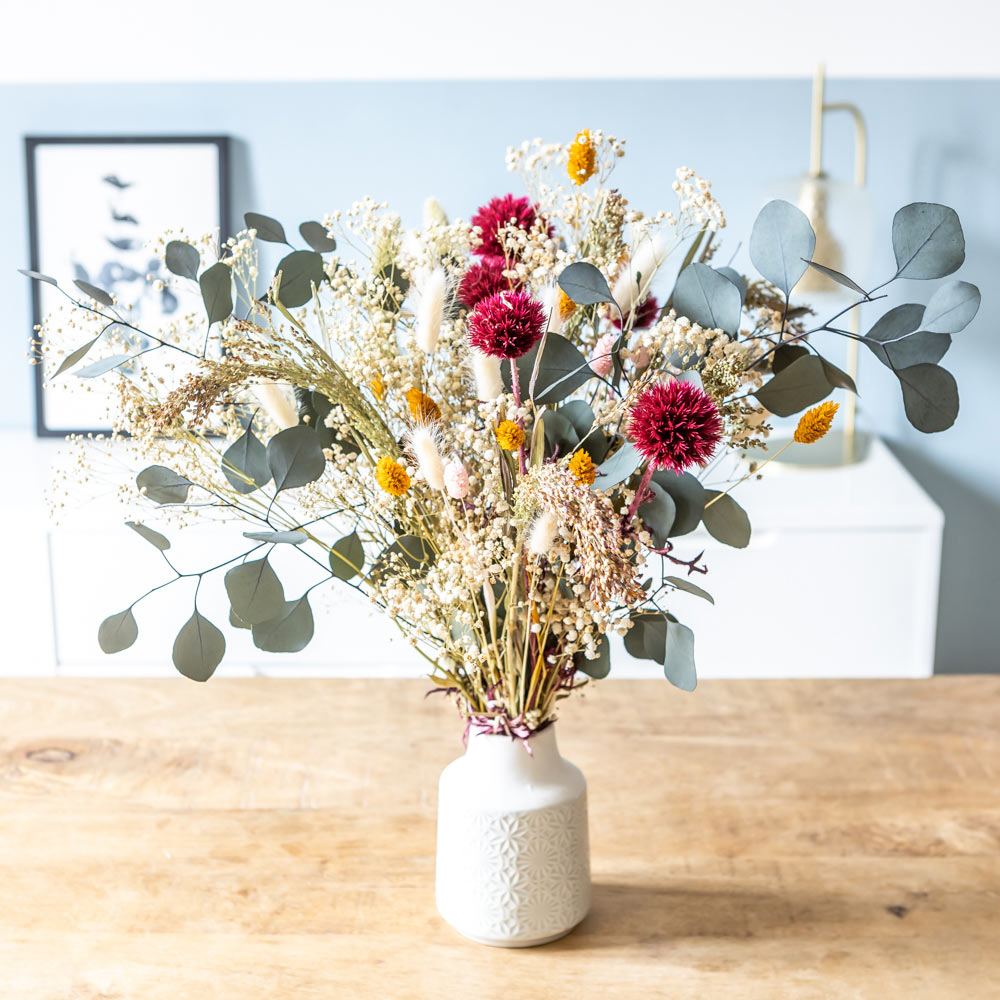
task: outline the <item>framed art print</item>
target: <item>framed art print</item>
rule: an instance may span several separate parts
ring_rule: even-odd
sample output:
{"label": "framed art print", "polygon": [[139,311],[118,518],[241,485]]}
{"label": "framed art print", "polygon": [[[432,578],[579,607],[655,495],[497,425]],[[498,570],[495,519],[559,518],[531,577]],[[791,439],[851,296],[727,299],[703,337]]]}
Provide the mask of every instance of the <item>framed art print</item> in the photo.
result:
{"label": "framed art print", "polygon": [[[150,243],[168,230],[197,237],[217,230],[220,240],[228,236],[228,138],[215,136],[30,136],[25,139],[31,269],[55,277],[62,287],[72,289],[76,279],[110,292],[118,300],[122,317],[137,327],[152,331],[191,310],[174,289],[157,283],[166,274]],[[40,364],[35,366],[36,429],[39,436],[107,432],[107,388],[101,379],[79,379],[68,373],[50,381]],[[31,282],[34,325],[66,301],[58,289],[42,281]],[[72,349],[73,343],[52,345]]]}

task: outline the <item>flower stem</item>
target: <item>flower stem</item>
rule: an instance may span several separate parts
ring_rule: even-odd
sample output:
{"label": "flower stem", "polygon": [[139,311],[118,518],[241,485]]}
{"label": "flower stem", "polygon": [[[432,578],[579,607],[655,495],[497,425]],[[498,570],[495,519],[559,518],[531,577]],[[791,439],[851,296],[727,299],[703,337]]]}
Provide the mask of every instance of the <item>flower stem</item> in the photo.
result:
{"label": "flower stem", "polygon": [[794,443],[794,439],[789,441],[780,449],[772,455],[753,471],[748,473],[735,483],[728,487],[724,492],[720,492],[707,503],[703,509],[707,509],[723,497],[727,495],[734,489],[753,476],[757,476],[765,466],[778,457]]}

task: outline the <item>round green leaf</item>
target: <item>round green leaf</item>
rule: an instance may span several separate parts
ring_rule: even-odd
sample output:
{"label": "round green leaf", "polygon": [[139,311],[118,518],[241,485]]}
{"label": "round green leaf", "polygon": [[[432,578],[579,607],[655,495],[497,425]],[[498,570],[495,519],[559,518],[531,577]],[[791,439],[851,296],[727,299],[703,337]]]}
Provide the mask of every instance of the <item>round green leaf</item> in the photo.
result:
{"label": "round green leaf", "polygon": [[902,390],[906,416],[915,428],[926,433],[934,433],[947,429],[955,422],[959,409],[959,395],[954,377],[946,370],[935,364],[922,363],[895,371]]}
{"label": "round green leaf", "polygon": [[666,576],[665,581],[677,589],[701,598],[714,605],[715,604],[713,596],[702,588],[697,586],[688,579],[674,576]]}
{"label": "round green leaf", "polygon": [[710,502],[719,495],[719,491],[706,490],[706,504],[702,516],[703,523],[710,534],[717,540],[732,547],[743,548],[750,544],[751,528],[747,514],[729,494],[723,495],[715,502]]}
{"label": "round green leaf", "polygon": [[279,613],[266,621],[253,624],[252,635],[255,646],[267,652],[282,652],[293,653],[305,648],[314,635],[314,621],[307,595],[303,595],[298,600],[287,602]]}
{"label": "round green leaf", "polygon": [[256,238],[266,242],[288,243],[281,223],[274,219],[265,215],[253,212],[246,212],[243,217],[247,228],[256,230]]}
{"label": "round green leaf", "polygon": [[265,446],[253,433],[249,426],[245,431],[225,452],[222,459],[222,472],[236,491],[242,494],[248,494],[265,485],[271,477]]}
{"label": "round green leaf", "polygon": [[670,538],[682,536],[696,529],[701,522],[702,514],[706,500],[706,492],[700,481],[694,476],[687,472],[676,473],[669,469],[655,471],[651,481],[672,497],[675,507],[675,518],[669,534]]}
{"label": "round green leaf", "polygon": [[194,485],[190,480],[163,466],[155,465],[145,468],[136,478],[137,488],[148,498],[161,505],[179,504],[187,501],[189,490]]}
{"label": "round green leaf", "polygon": [[631,626],[625,634],[624,641],[626,651],[635,658],[654,660],[662,665],[665,661],[667,632],[667,620],[661,612],[641,612],[631,616]]}
{"label": "round green leaf", "polygon": [[614,302],[607,280],[598,268],[589,263],[580,261],[570,264],[560,274],[557,280],[562,291],[577,305],[590,305],[605,302]]}
{"label": "round green leaf", "polygon": [[205,270],[198,278],[209,324],[222,321],[229,317],[233,310],[232,275],[229,266],[219,261]]}
{"label": "round green leaf", "polygon": [[285,256],[276,269],[281,275],[277,298],[287,309],[303,306],[312,300],[312,285],[319,287],[325,279],[322,256],[313,250],[297,250]]}
{"label": "round green leaf", "polygon": [[172,656],[175,667],[182,675],[196,681],[203,682],[208,680],[212,675],[224,656],[226,645],[225,639],[221,631],[196,610],[181,629],[174,642]]}
{"label": "round green leaf", "polygon": [[[562,401],[595,375],[590,363],[569,340],[558,334],[548,333],[538,344],[516,361],[522,398],[532,397],[537,405]],[[505,361],[501,366],[505,388],[511,389],[510,364]],[[534,373],[535,380],[533,396],[531,392],[531,381]],[[535,366],[538,355],[541,354],[536,374]]]}
{"label": "round green leaf", "polygon": [[804,273],[815,249],[815,235],[807,217],[800,209],[786,201],[774,200],[765,205],[757,217],[750,236],[749,253],[753,265],[762,276],[784,292],[786,299]]}
{"label": "round green leaf", "polygon": [[676,513],[675,503],[670,495],[655,482],[651,480],[648,487],[652,497],[638,507],[638,514],[645,526],[651,533],[654,547],[659,548],[665,547],[673,526]]}
{"label": "round green leaf", "polygon": [[767,410],[781,417],[791,416],[813,405],[826,397],[834,390],[827,378],[821,361],[815,354],[798,358],[774,376],[753,394]]}
{"label": "round green leaf", "polygon": [[932,203],[914,203],[901,208],[895,215],[892,227],[892,241],[897,267],[897,277],[916,279],[933,279],[951,274],[961,266],[965,258],[965,240],[958,215],[949,207]]}
{"label": "round green leaf", "polygon": [[673,293],[673,306],[678,315],[682,315],[708,329],[721,329],[732,336],[739,328],[742,305],[742,298],[738,286],[730,279],[707,265],[695,262],[686,267],[678,276]]}
{"label": "round green leaf", "polygon": [[694,635],[691,629],[675,621],[670,621],[667,630],[664,661],[664,673],[669,682],[682,690],[692,691],[696,688],[697,682],[694,655]]}
{"label": "round green leaf", "polygon": [[605,490],[617,485],[629,479],[640,464],[641,456],[638,450],[631,442],[625,441],[619,449],[598,467],[597,474],[591,488]]}
{"label": "round green leaf", "polygon": [[714,269],[734,284],[740,292],[741,306],[745,299],[747,288],[746,283],[742,275],[732,267],[726,266],[721,266]]}
{"label": "round green leaf", "polygon": [[137,637],[137,624],[130,607],[122,612],[110,616],[103,621],[99,627],[98,634],[98,640],[100,647],[105,654],[112,654],[122,651],[130,647],[135,641]]}
{"label": "round green leaf", "polygon": [[962,281],[955,281],[945,284],[936,290],[927,304],[922,324],[923,330],[933,333],[950,334],[961,332],[975,317],[981,304],[981,293],[975,285]]}
{"label": "round green leaf", "polygon": [[114,300],[107,292],[88,282],[80,279],[75,279],[74,283],[76,287],[100,304],[109,307],[114,306]]}
{"label": "round green leaf", "polygon": [[593,426],[594,416],[592,409],[584,400],[571,400],[559,407],[558,413],[571,424],[578,440],[584,439]]}
{"label": "round green leaf", "polygon": [[582,651],[574,653],[574,666],[576,670],[585,674],[594,679],[601,679],[607,677],[611,670],[610,651],[610,645],[605,635],[599,638],[597,645],[597,658],[588,660]]}
{"label": "round green leaf", "polygon": [[918,331],[899,340],[882,345],[869,343],[868,345],[874,355],[886,366],[896,371],[922,363],[935,364],[943,358],[952,343],[951,335],[924,331]]}
{"label": "round green leaf", "polygon": [[402,535],[376,558],[369,575],[376,579],[383,574],[398,572],[401,567],[408,569],[410,576],[415,578],[424,574],[434,563],[436,556],[430,544],[426,539],[413,535]]}
{"label": "round green leaf", "polygon": [[167,245],[165,251],[165,262],[167,269],[176,275],[197,281],[200,265],[200,255],[197,249],[189,243],[179,240],[171,240]]}
{"label": "round green leaf", "polygon": [[269,469],[274,481],[276,492],[303,486],[320,478],[325,470],[325,458],[316,432],[305,424],[286,429],[273,436],[267,444],[266,455]]}
{"label": "round green leaf", "polygon": [[332,574],[341,580],[348,581],[362,572],[365,559],[364,547],[356,531],[338,540],[331,548],[329,560]]}
{"label": "round green leaf", "polygon": [[232,609],[241,620],[253,624],[272,618],[280,612],[285,602],[284,591],[279,579],[266,558],[249,561],[230,569],[225,575],[224,582]]}
{"label": "round green leaf", "polygon": [[328,234],[325,226],[315,221],[302,222],[299,228],[300,235],[314,251],[321,253],[336,251],[336,240]]}

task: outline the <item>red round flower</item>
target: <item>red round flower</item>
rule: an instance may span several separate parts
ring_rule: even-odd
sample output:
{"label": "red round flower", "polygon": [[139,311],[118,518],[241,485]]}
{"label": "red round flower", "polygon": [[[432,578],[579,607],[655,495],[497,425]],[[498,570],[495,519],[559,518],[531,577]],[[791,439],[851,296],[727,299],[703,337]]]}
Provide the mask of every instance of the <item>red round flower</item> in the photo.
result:
{"label": "red round flower", "polygon": [[[636,308],[631,329],[636,330],[646,329],[653,325],[660,311],[660,307],[655,296],[650,295]],[[621,319],[616,317],[613,321],[614,328],[621,330],[622,325]]]}
{"label": "red round flower", "polygon": [[505,262],[502,257],[484,257],[481,261],[474,263],[463,276],[459,284],[457,292],[458,298],[467,308],[472,309],[483,299],[498,292],[509,290],[517,283],[504,276]]}
{"label": "red round flower", "polygon": [[480,227],[482,243],[472,251],[476,254],[484,257],[495,256],[502,258],[506,255],[499,239],[499,231],[511,224],[525,231],[530,230],[537,220],[537,210],[528,197],[517,198],[512,193],[500,197],[495,197],[486,205],[480,207],[472,217],[471,224]]}
{"label": "red round flower", "polygon": [[503,359],[515,359],[527,353],[542,337],[547,320],[543,306],[528,293],[521,291],[506,291],[493,294],[478,303],[468,320],[468,337],[470,344],[484,354]]}
{"label": "red round flower", "polygon": [[666,384],[658,383],[647,389],[639,398],[632,409],[629,432],[637,447],[653,469],[669,468],[679,473],[691,465],[706,463],[713,453],[721,438],[723,427],[719,411],[710,396],[694,383],[672,380]]}

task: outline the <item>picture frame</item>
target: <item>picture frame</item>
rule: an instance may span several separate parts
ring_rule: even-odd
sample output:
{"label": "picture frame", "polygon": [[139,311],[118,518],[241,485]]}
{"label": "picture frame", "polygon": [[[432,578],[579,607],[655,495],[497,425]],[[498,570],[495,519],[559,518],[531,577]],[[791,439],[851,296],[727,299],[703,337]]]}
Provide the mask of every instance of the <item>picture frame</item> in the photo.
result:
{"label": "picture frame", "polygon": [[[151,331],[181,306],[171,289],[158,289],[148,276],[166,275],[161,262],[146,245],[170,226],[179,226],[193,239],[217,228],[221,243],[230,235],[230,139],[225,135],[29,135],[24,137],[30,269],[55,277],[64,288],[81,278],[126,300]],[[101,418],[106,407],[95,384],[76,385],[65,379],[61,387],[48,384],[43,364],[33,365],[36,433],[40,438],[109,433]],[[31,310],[33,329],[64,299],[55,287],[35,280],[31,284]]]}

